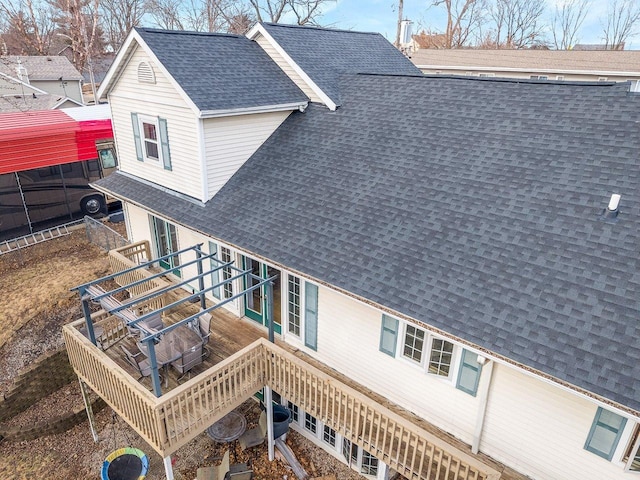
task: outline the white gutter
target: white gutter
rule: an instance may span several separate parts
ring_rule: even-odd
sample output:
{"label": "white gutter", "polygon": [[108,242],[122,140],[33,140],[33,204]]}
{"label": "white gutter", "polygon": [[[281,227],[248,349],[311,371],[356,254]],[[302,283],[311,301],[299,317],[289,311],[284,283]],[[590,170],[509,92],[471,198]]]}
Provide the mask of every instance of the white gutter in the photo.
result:
{"label": "white gutter", "polygon": [[309,101],[303,101],[294,103],[271,105],[267,105],[255,107],[249,107],[226,109],[200,111],[199,118],[214,118],[230,116],[262,113],[283,111],[290,110],[297,110],[304,111],[308,105]]}

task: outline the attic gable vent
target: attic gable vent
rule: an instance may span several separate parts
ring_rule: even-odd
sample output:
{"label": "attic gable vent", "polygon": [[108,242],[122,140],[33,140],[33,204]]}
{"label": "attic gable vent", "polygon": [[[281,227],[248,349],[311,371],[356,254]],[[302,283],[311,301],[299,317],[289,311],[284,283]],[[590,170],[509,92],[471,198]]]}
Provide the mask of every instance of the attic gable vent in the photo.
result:
{"label": "attic gable vent", "polygon": [[149,63],[145,62],[140,62],[138,66],[137,74],[139,83],[145,83],[154,84],[156,83],[155,74],[153,69]]}

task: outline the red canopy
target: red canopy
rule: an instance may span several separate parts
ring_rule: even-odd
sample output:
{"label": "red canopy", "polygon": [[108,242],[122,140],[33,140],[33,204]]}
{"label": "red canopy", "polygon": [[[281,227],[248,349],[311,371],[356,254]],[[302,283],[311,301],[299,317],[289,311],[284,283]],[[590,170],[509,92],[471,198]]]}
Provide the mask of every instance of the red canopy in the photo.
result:
{"label": "red canopy", "polygon": [[61,110],[48,110],[0,114],[0,174],[10,173],[37,168],[91,159],[99,157],[95,146],[95,140],[113,138],[111,119],[86,120],[76,121]]}

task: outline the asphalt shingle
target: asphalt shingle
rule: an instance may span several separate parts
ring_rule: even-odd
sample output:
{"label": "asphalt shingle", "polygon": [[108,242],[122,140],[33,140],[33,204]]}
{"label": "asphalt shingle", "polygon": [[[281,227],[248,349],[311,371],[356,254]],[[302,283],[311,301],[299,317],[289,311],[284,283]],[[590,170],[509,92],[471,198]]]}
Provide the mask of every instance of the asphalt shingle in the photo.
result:
{"label": "asphalt shingle", "polygon": [[[638,169],[640,98],[626,92],[626,85],[560,84],[460,78],[358,75],[341,78],[342,107],[333,113],[318,105],[292,114],[204,208],[117,174],[100,181],[101,186],[173,220],[456,335],[472,343],[639,411],[640,371],[640,278],[637,247],[640,242],[640,173]],[[608,221],[602,214],[612,193],[622,194],[619,217]]]}
{"label": "asphalt shingle", "polygon": [[417,68],[379,33],[358,32],[317,27],[263,23],[264,27],[273,38],[302,69],[337,105],[341,104],[339,89],[339,78],[342,73],[367,73],[388,74],[421,75],[421,71]]}
{"label": "asphalt shingle", "polygon": [[259,45],[243,36],[239,35],[159,30],[144,28],[135,28],[141,37],[172,76],[201,111],[220,110],[266,106],[305,102],[307,98],[270,58]]}

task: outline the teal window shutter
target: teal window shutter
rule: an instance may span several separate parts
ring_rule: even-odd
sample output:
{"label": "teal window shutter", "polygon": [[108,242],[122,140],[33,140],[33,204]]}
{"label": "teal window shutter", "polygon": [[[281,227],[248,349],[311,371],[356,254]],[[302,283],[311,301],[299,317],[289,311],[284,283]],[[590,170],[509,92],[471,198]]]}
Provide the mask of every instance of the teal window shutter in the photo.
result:
{"label": "teal window shutter", "polygon": [[481,373],[482,366],[478,362],[478,355],[463,348],[462,355],[461,365],[460,367],[456,387],[457,388],[473,396],[476,396]]}
{"label": "teal window shutter", "polygon": [[584,447],[586,450],[611,461],[625,426],[626,422],[626,418],[602,408],[598,407],[596,414]]}
{"label": "teal window shutter", "polygon": [[317,350],[317,333],[318,311],[318,287],[315,285],[305,281],[305,345],[313,350]]}
{"label": "teal window shutter", "polygon": [[379,350],[393,357],[396,355],[397,337],[398,333],[399,321],[396,319],[383,314],[382,316],[380,342]]}
{"label": "teal window shutter", "polygon": [[[219,260],[217,249],[217,245],[213,242],[209,241],[209,253],[214,256],[210,260],[210,265],[212,270],[218,267],[221,263]],[[221,283],[221,270],[215,270],[211,275],[212,286]],[[217,299],[221,299],[220,291],[220,287],[215,287],[212,291],[213,296]]]}
{"label": "teal window shutter", "polygon": [[134,136],[134,140],[137,160],[142,161],[144,160],[143,155],[141,140],[140,133],[140,128],[138,120],[138,115],[135,113],[131,113],[132,124]]}
{"label": "teal window shutter", "polygon": [[162,154],[163,165],[165,170],[172,170],[170,153],[169,144],[168,134],[167,123],[166,119],[158,118],[159,131]]}

